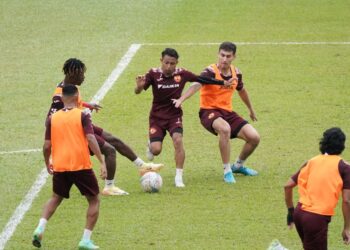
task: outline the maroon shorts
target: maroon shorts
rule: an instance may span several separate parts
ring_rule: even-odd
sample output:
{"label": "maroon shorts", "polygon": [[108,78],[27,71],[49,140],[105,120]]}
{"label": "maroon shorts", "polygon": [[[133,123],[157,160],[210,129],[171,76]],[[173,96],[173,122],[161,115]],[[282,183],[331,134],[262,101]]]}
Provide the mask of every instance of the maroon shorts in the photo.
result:
{"label": "maroon shorts", "polygon": [[328,225],[331,220],[331,216],[321,215],[305,211],[301,209],[301,205],[302,204],[298,203],[293,215],[295,225],[302,242],[305,250],[327,250],[327,239]]}
{"label": "maroon shorts", "polygon": [[183,134],[182,117],[178,117],[166,120],[152,117],[150,117],[149,120],[149,137],[151,142],[158,141],[163,141],[164,138],[166,134],[166,131],[168,131],[171,137],[175,132]]}
{"label": "maroon shorts", "polygon": [[97,180],[95,175],[92,169],[88,169],[86,170],[73,171],[59,172],[54,172],[53,177],[53,192],[60,196],[65,198],[69,198],[69,193],[72,186],[74,184],[76,185],[82,195],[89,196],[95,196],[99,194],[99,188]]}
{"label": "maroon shorts", "polygon": [[103,129],[97,126],[93,125],[92,124],[93,128],[94,134],[100,148],[105,144],[105,139],[102,137]]}
{"label": "maroon shorts", "polygon": [[235,112],[234,111],[230,112],[222,109],[200,109],[199,114],[200,119],[203,126],[205,128],[210,132],[215,135],[217,135],[216,131],[213,129],[212,125],[214,121],[215,120],[220,117],[226,121],[227,122],[228,122],[231,128],[231,138],[236,138],[240,130],[244,125],[248,124],[248,121],[245,120],[241,117]]}

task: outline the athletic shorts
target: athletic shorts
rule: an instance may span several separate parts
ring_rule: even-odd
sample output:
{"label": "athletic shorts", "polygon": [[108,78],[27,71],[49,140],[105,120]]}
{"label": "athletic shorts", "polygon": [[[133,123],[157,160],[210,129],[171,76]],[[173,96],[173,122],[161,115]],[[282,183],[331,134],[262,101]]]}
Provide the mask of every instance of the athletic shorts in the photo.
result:
{"label": "athletic shorts", "polygon": [[178,117],[166,120],[167,119],[162,119],[151,117],[149,119],[149,137],[151,142],[158,141],[163,141],[164,138],[166,134],[166,131],[168,131],[171,137],[175,132],[183,134],[183,132],[182,117]]}
{"label": "athletic shorts", "polygon": [[93,125],[91,126],[93,126],[94,134],[100,148],[105,144],[105,139],[102,137],[103,129],[97,126]]}
{"label": "athletic shorts", "polygon": [[74,171],[58,172],[54,172],[53,177],[53,192],[60,196],[65,198],[69,198],[69,193],[72,186],[74,184],[76,185],[82,195],[89,196],[95,196],[99,194],[99,188],[97,180],[95,175],[92,169],[83,169],[85,170]]}
{"label": "athletic shorts", "polygon": [[235,112],[234,111],[230,112],[222,109],[200,109],[199,113],[199,117],[204,128],[208,130],[210,132],[215,135],[218,135],[212,126],[212,125],[214,121],[215,120],[220,117],[226,121],[230,125],[231,129],[231,138],[236,138],[240,130],[244,125],[248,124],[248,121],[245,120],[241,117]]}
{"label": "athletic shorts", "polygon": [[294,212],[294,216],[293,217],[296,228],[305,250],[327,250],[327,239],[328,225],[331,220],[331,216],[321,215],[305,211],[301,209],[301,205],[299,202]]}

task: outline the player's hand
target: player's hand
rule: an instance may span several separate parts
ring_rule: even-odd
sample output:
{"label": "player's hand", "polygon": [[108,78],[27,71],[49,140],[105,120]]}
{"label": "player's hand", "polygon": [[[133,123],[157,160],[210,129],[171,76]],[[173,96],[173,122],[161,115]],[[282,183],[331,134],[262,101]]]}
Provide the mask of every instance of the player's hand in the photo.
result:
{"label": "player's hand", "polygon": [[52,175],[54,171],[53,170],[53,166],[50,162],[50,164],[46,166],[47,170],[47,172],[51,175]]}
{"label": "player's hand", "polygon": [[257,118],[255,113],[254,110],[250,110],[250,114],[249,114],[251,119],[254,121],[257,121]]}
{"label": "player's hand", "polygon": [[144,87],[146,80],[145,75],[140,75],[136,77],[136,84],[138,88],[142,89]]}
{"label": "player's hand", "polygon": [[104,160],[100,165],[100,176],[104,181],[107,177],[107,171],[106,166]]}
{"label": "player's hand", "polygon": [[102,110],[102,106],[101,106],[98,104],[94,103],[90,103],[91,108],[89,109],[96,110],[97,113],[101,108]]}
{"label": "player's hand", "polygon": [[224,86],[229,86],[237,84],[238,80],[238,78],[234,77],[235,78],[231,78],[228,80],[224,80]]}
{"label": "player's hand", "polygon": [[183,102],[179,99],[171,99],[173,103],[176,108],[180,108],[182,103]]}
{"label": "player's hand", "polygon": [[349,245],[350,243],[350,234],[348,230],[344,229],[342,233],[342,236],[344,244]]}
{"label": "player's hand", "polygon": [[287,219],[287,224],[289,229],[292,229],[294,224],[294,218],[293,220],[294,212],[294,207],[290,207],[292,208],[288,208]]}

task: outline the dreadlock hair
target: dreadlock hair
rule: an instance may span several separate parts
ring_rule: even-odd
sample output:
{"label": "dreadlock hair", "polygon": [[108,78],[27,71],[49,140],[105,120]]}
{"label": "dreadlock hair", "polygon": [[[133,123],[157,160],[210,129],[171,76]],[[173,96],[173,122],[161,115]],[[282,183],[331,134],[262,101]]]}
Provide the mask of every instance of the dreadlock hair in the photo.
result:
{"label": "dreadlock hair", "polygon": [[328,129],[323,133],[323,137],[320,141],[319,146],[320,144],[320,150],[322,154],[337,155],[341,154],[342,152],[345,148],[345,143],[346,137],[342,130],[341,129],[337,127],[333,127],[333,128]]}
{"label": "dreadlock hair", "polygon": [[76,58],[69,58],[64,64],[62,69],[65,75],[73,75],[80,72],[84,72],[86,71],[86,67],[84,63],[80,60]]}

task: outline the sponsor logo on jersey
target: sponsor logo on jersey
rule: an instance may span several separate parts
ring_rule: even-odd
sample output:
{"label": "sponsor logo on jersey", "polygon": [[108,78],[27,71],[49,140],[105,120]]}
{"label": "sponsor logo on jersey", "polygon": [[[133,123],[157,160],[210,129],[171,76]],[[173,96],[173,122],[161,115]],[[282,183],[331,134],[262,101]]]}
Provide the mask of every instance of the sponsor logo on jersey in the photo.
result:
{"label": "sponsor logo on jersey", "polygon": [[177,84],[167,84],[169,85],[158,84],[158,89],[166,89],[173,88],[177,88],[181,85]]}

